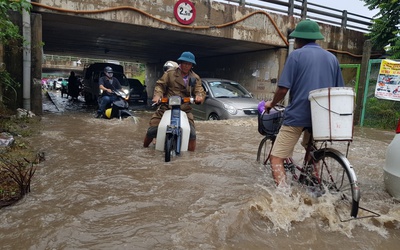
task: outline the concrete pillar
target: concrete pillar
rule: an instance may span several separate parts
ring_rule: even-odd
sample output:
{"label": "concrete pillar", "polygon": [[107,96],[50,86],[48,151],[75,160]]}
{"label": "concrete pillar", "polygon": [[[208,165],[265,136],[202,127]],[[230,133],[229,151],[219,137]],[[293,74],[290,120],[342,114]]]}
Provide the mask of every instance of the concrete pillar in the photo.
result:
{"label": "concrete pillar", "polygon": [[39,14],[31,14],[31,27],[32,31],[31,44],[32,42],[31,51],[31,65],[32,67],[31,76],[33,80],[33,86],[31,90],[31,111],[37,115],[42,115],[43,111],[42,104],[42,94],[41,87],[42,67],[43,56],[42,43],[42,16]]}
{"label": "concrete pillar", "polygon": [[32,88],[31,89],[31,97],[32,95],[31,102],[31,110],[35,115],[39,115],[40,117],[43,113],[42,102],[42,88],[41,79],[34,79]]}
{"label": "concrete pillar", "polygon": [[[23,107],[22,98],[22,90],[23,74],[22,70],[23,66],[22,59],[22,51],[20,48],[21,44],[17,41],[11,41],[8,45],[4,47],[4,62],[6,66],[6,69],[12,77],[14,81],[20,84],[20,87],[16,89],[17,95],[16,107],[9,107],[14,108]],[[16,12],[12,12],[10,15],[10,19],[12,22],[22,28],[22,18],[20,13]]]}
{"label": "concrete pillar", "polygon": [[[4,51],[3,44],[0,43],[0,71],[1,73],[4,69],[5,71],[5,66],[3,58],[4,56]],[[3,84],[0,80],[0,103],[4,102],[3,101]]]}
{"label": "concrete pillar", "polygon": [[363,102],[365,89],[368,70],[369,60],[370,60],[372,44],[371,44],[370,40],[366,40],[364,43],[363,50],[363,54],[362,58],[360,75],[360,79],[357,92],[356,101],[356,105],[354,117],[354,124],[359,126],[360,122],[361,114],[364,107],[363,106]]}

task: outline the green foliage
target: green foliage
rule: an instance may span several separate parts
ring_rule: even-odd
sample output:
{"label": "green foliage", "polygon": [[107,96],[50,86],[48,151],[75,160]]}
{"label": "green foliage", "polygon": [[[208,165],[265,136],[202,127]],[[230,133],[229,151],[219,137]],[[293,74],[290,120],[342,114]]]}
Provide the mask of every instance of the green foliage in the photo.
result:
{"label": "green foliage", "polygon": [[13,0],[1,0],[0,3],[0,43],[7,44],[10,40],[17,39],[21,38],[21,35],[19,33],[19,27],[13,24],[10,19],[9,15],[9,11],[17,11],[21,13],[22,13],[23,10],[30,11],[31,7],[32,7],[30,3],[25,0],[21,0],[17,1]]}
{"label": "green foliage", "polygon": [[364,121],[364,125],[368,127],[383,129],[393,130],[396,128],[397,122],[400,117],[400,102],[379,99],[372,97],[367,99],[366,108],[366,115]]}
{"label": "green foliage", "polygon": [[[391,54],[391,58],[396,59],[400,59],[400,30],[399,30],[398,30],[395,37],[389,40],[389,41],[392,45],[389,49],[389,54]],[[400,27],[398,28],[400,29]],[[400,20],[399,21],[400,23]]]}
{"label": "green foliage", "polygon": [[3,98],[2,102],[3,101],[0,105],[2,105],[11,109],[16,109],[17,95],[17,89],[19,89],[20,85],[19,83],[15,81],[7,71],[0,71],[0,85],[1,85],[3,89],[2,88],[3,94],[2,92]]}
{"label": "green foliage", "polygon": [[375,18],[371,27],[370,28],[371,33],[367,34],[367,37],[370,38],[375,48],[382,49],[388,46],[388,51],[391,55],[391,58],[395,59],[399,58],[400,50],[400,38],[399,29],[400,11],[400,7],[399,0],[363,0],[366,4],[370,10],[375,9],[379,9],[378,14],[373,18]]}

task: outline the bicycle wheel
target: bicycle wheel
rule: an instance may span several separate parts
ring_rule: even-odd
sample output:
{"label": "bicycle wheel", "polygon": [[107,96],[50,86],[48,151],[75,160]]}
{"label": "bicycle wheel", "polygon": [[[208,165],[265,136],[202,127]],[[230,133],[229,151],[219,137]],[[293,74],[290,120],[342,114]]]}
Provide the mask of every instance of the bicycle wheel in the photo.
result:
{"label": "bicycle wheel", "polygon": [[270,137],[266,136],[261,141],[258,148],[257,157],[257,162],[259,162],[263,164],[264,165],[268,165],[269,163],[269,156],[273,145],[273,141]]}
{"label": "bicycle wheel", "polygon": [[315,152],[314,153],[314,162],[312,163],[314,166],[313,176],[312,178],[314,183],[318,183],[319,187],[323,193],[327,189],[332,194],[340,196],[342,201],[348,201],[351,208],[350,215],[356,219],[358,212],[360,195],[360,191],[357,185],[357,180],[354,171],[346,157],[338,151],[333,149],[321,149]]}
{"label": "bicycle wheel", "polygon": [[169,133],[166,134],[165,143],[165,162],[169,162],[171,158],[171,154],[173,149],[173,138],[174,138],[173,134]]}

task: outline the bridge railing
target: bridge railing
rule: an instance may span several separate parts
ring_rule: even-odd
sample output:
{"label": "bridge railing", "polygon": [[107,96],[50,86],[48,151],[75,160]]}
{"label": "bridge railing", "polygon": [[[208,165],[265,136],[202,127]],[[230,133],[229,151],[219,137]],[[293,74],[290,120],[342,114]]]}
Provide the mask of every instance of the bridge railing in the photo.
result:
{"label": "bridge railing", "polygon": [[367,17],[350,12],[346,10],[340,10],[308,2],[307,0],[236,0],[218,0],[216,1],[232,4],[254,8],[261,9],[268,11],[291,16],[298,17],[305,20],[306,18],[325,23],[343,28],[355,30],[362,32],[369,32],[369,27],[372,23],[372,18]]}

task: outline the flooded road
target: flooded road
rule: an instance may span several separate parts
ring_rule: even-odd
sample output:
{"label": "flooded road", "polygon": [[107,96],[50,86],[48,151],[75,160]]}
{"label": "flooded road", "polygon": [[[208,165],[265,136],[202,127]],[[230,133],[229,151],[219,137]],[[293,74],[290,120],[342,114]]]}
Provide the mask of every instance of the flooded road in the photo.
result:
{"label": "flooded road", "polygon": [[[294,185],[289,193],[277,190],[269,172],[260,164],[256,162],[257,147],[262,137],[257,131],[257,119],[221,121],[200,121],[196,123],[198,138],[196,152],[182,152],[181,156],[172,158],[171,162],[165,164],[163,152],[156,151],[153,146],[142,148],[143,139],[152,112],[141,108],[134,108],[139,121],[135,124],[132,119],[108,120],[93,118],[94,110],[79,102],[69,102],[64,98],[62,109],[55,109],[47,102],[42,120],[43,128],[42,133],[34,138],[38,150],[46,152],[46,160],[39,165],[32,182],[31,193],[15,205],[0,210],[0,249],[266,249],[397,249],[400,242],[400,203],[395,201],[385,192],[383,184],[383,166],[386,148],[395,133],[362,128],[356,128],[354,140],[351,145],[349,158],[354,166],[362,192],[360,206],[379,213],[380,217],[370,218],[341,222],[334,205],[334,197],[327,195],[318,198]],[[365,211],[360,211],[361,216],[371,215]],[[296,148],[296,154],[300,155],[301,150]]]}

